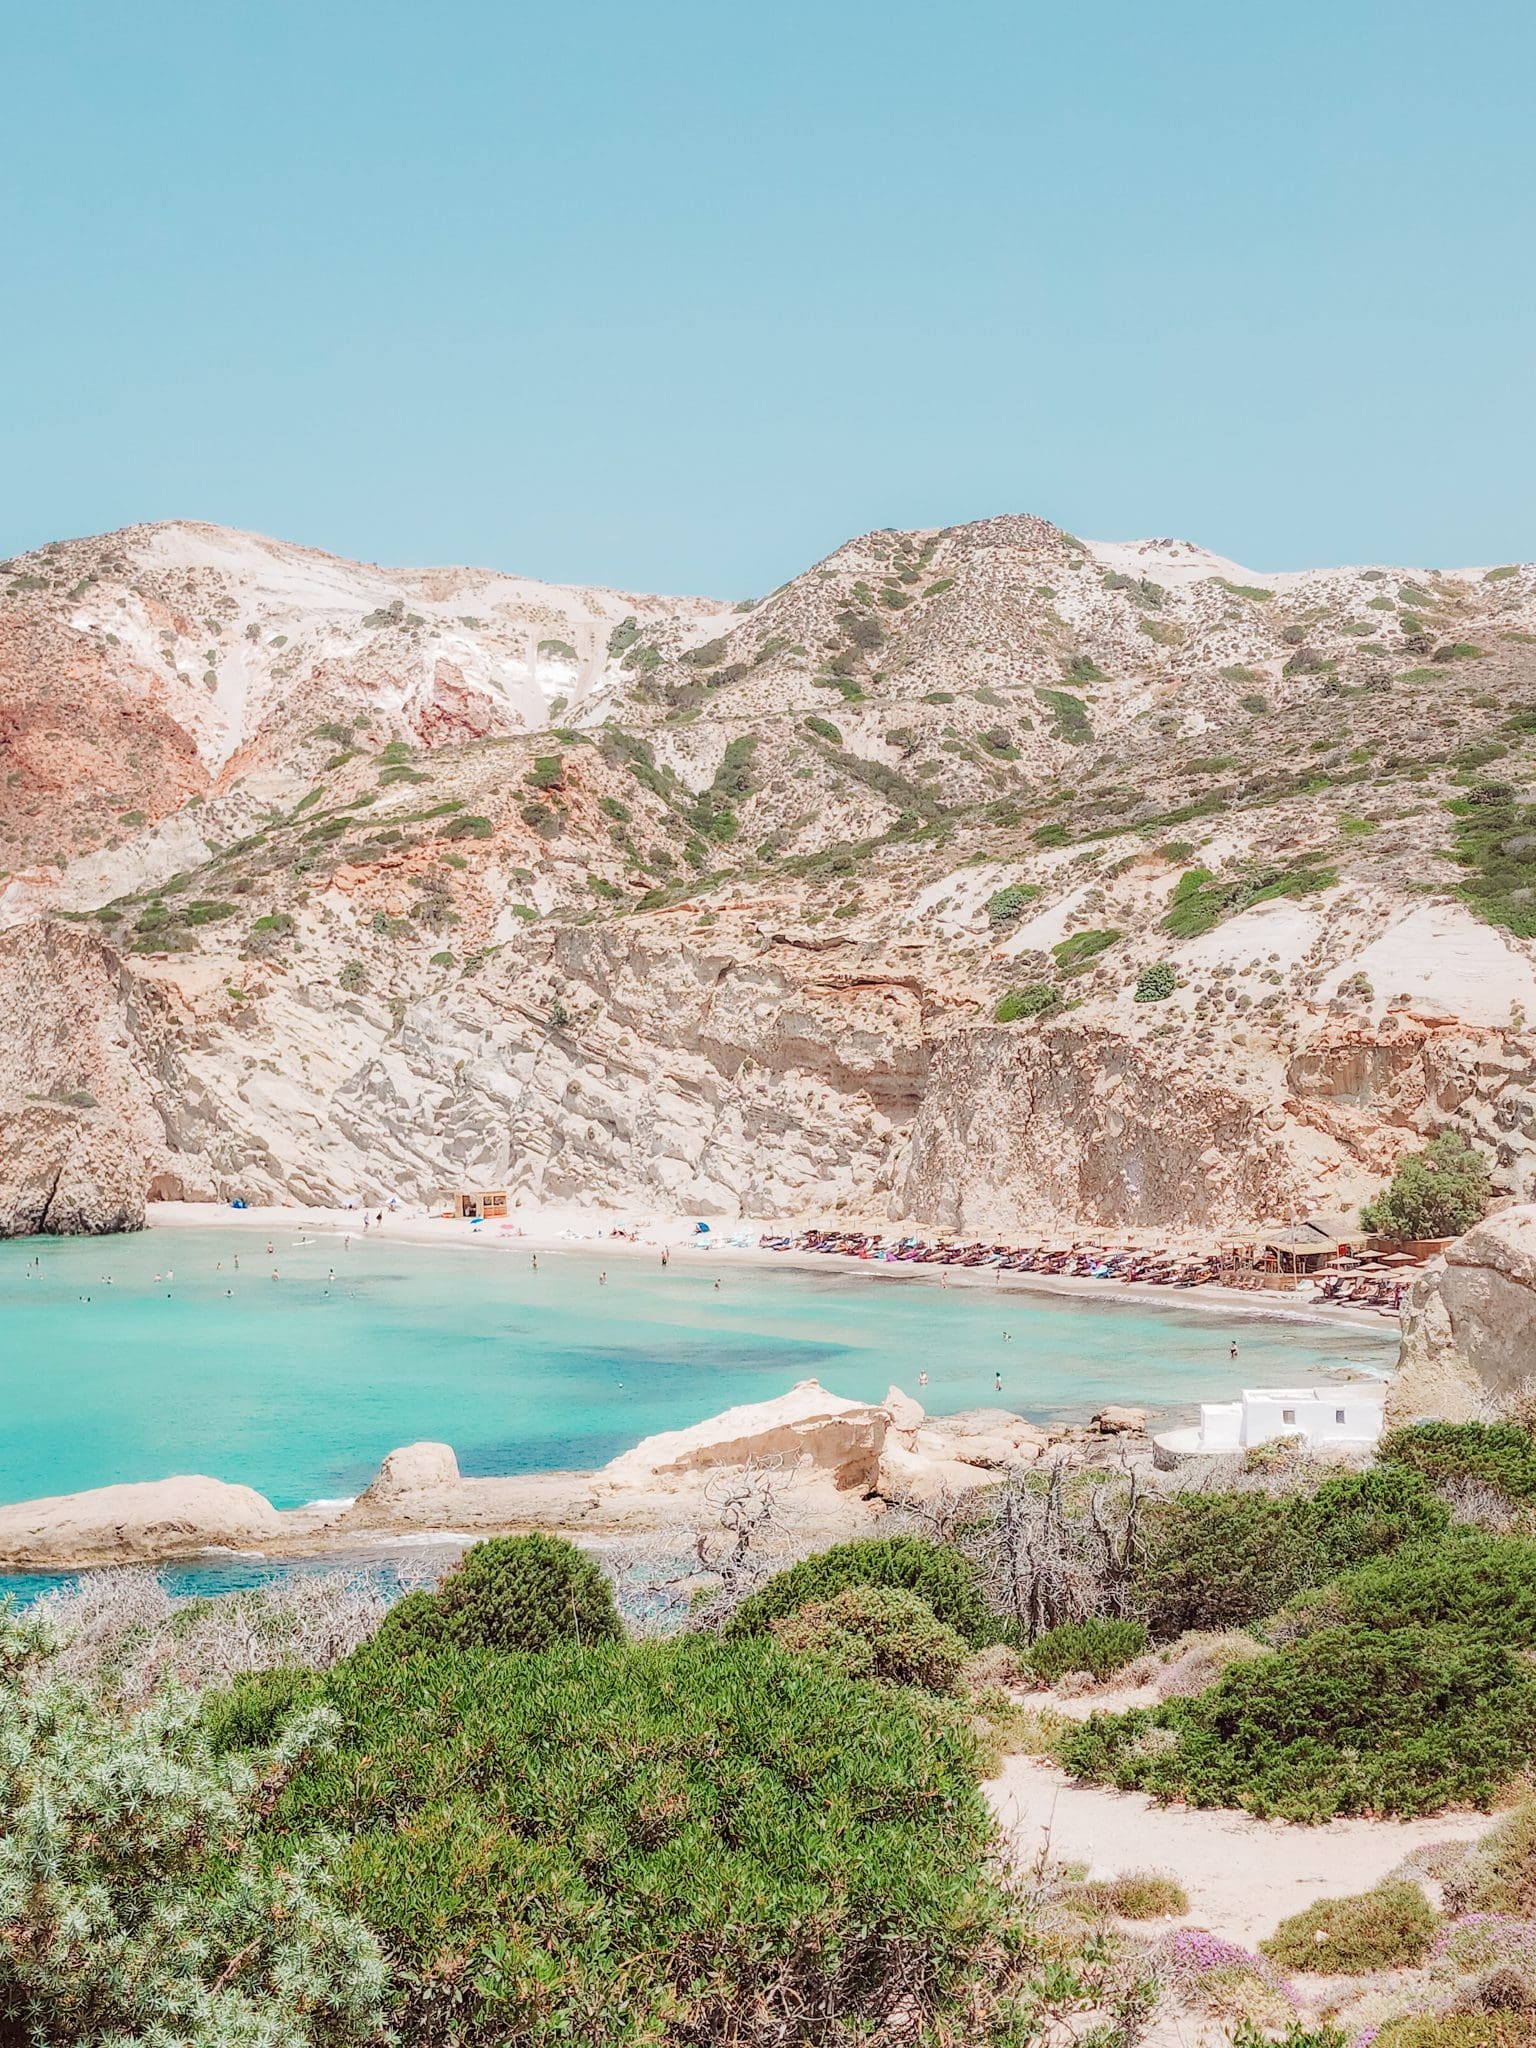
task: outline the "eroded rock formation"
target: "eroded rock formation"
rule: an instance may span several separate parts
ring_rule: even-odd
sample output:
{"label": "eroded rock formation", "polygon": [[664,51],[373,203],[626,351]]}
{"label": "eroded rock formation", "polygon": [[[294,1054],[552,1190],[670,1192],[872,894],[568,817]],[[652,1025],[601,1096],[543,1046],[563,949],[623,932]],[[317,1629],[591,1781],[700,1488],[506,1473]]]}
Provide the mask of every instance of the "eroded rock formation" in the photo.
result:
{"label": "eroded rock formation", "polygon": [[1388,1421],[1401,1422],[1426,1417],[1469,1421],[1536,1380],[1536,1204],[1506,1207],[1458,1239],[1416,1279],[1403,1311],[1403,1340],[1388,1407]]}

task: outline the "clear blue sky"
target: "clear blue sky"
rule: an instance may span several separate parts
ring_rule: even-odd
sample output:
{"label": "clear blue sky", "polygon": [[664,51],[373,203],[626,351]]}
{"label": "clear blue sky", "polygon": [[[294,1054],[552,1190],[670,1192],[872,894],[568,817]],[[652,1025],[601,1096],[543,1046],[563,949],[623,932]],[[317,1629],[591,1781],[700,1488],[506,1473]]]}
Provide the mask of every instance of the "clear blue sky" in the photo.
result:
{"label": "clear blue sky", "polygon": [[388,563],[478,562],[556,579],[755,595],[857,531],[1035,510],[1094,538],[1180,533],[1262,569],[1377,558],[1441,566],[1536,557],[1536,13],[1527,0],[1170,0],[928,1],[543,0],[55,0],[5,11],[0,159],[0,553],[148,518],[205,517]]}

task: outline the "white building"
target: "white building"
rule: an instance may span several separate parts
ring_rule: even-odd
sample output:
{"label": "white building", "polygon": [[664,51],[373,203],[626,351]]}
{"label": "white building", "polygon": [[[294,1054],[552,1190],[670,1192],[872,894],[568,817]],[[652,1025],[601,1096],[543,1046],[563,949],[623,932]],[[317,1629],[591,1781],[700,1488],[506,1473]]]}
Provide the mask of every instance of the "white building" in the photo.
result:
{"label": "white building", "polygon": [[1238,1401],[1201,1404],[1199,1424],[1160,1433],[1154,1441],[1168,1451],[1185,1454],[1236,1452],[1282,1437],[1300,1437],[1308,1448],[1357,1448],[1373,1446],[1382,1432],[1385,1384],[1363,1381],[1343,1386],[1245,1390]]}

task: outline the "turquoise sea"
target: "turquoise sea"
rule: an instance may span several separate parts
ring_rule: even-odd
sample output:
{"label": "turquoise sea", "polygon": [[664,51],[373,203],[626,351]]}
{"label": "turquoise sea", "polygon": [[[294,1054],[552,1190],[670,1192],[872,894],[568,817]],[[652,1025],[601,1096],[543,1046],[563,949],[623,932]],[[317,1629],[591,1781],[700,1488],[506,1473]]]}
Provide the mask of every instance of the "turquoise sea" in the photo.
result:
{"label": "turquoise sea", "polygon": [[999,1404],[1036,1419],[1083,1418],[1110,1400],[1175,1412],[1250,1384],[1305,1382],[1351,1364],[1382,1371],[1395,1357],[1391,1326],[1376,1331],[1163,1305],[1106,1284],[1103,1296],[1065,1297],[730,1262],[689,1248],[660,1259],[579,1251],[530,1253],[516,1246],[427,1246],[318,1234],[307,1245],[297,1224],[266,1237],[249,1229],[161,1230],[124,1238],[0,1242],[0,1501],[192,1472],[250,1484],[282,1507],[358,1492],[390,1448],[425,1437],[452,1443],[468,1475],[597,1465],[653,1431],[687,1425],[734,1404],[774,1396],[806,1376],[853,1397],[879,1397],[891,1381],[920,1396],[934,1413]]}

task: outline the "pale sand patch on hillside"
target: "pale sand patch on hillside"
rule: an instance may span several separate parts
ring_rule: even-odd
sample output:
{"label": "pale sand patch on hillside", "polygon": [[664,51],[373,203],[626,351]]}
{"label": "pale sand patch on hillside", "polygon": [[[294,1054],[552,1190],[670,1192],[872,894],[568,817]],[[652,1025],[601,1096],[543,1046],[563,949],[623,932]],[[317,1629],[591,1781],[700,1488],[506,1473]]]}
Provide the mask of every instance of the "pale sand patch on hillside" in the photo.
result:
{"label": "pale sand patch on hillside", "polygon": [[1477,1840],[1493,1826],[1496,1815],[1462,1812],[1406,1821],[1340,1819],[1317,1827],[1262,1821],[1242,1812],[1157,1805],[1144,1795],[1078,1783],[1038,1757],[1012,1757],[985,1790],[1020,1860],[1028,1866],[1044,1847],[1052,1860],[1087,1865],[1090,1876],[1104,1878],[1132,1870],[1157,1869],[1176,1877],[1190,1898],[1190,1911],[1179,1924],[1203,1927],[1250,1948],[1273,1932],[1280,1921],[1320,1899],[1356,1894],[1377,1884],[1411,1852],[1432,1842]]}
{"label": "pale sand patch on hillside", "polygon": [[1320,985],[1319,1000],[1327,1002],[1345,979],[1362,972],[1371,984],[1377,1013],[1403,996],[1418,1014],[1450,1016],[1473,1025],[1506,1026],[1517,1006],[1527,1019],[1536,1016],[1536,967],[1513,948],[1498,930],[1480,922],[1455,903],[1432,903],[1408,908],[1382,935],[1336,966]]}

